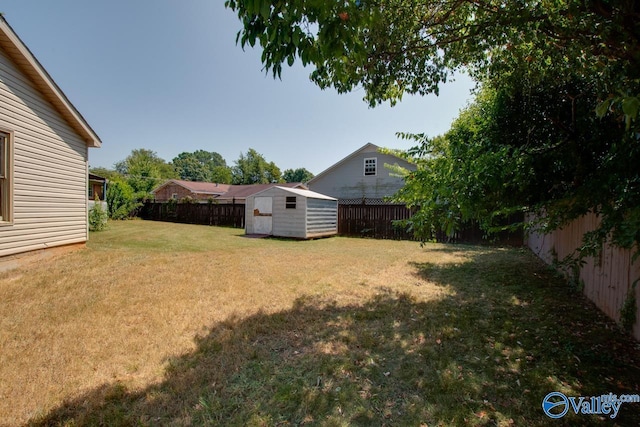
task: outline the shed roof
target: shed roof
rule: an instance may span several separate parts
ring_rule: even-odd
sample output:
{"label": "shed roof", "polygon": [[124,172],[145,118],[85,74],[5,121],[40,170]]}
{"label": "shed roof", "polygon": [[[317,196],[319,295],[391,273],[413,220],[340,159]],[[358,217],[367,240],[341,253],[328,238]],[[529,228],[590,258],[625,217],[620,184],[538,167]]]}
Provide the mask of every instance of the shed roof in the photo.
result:
{"label": "shed roof", "polygon": [[0,16],[0,46],[15,63],[32,81],[37,88],[43,95],[65,119],[70,125],[84,140],[89,147],[101,147],[101,140],[77,109],[72,104],[60,88],[48,73],[14,31],[1,14]]}
{"label": "shed roof", "polygon": [[[337,199],[329,196],[312,191],[304,189],[296,188],[290,188],[278,186],[273,187],[291,194],[293,194],[309,198],[326,200],[330,200],[337,201]],[[254,194],[254,196],[258,196],[258,195],[271,189],[272,188],[268,188],[258,193]]]}
{"label": "shed roof", "polygon": [[107,181],[106,178],[90,173],[88,174],[89,180],[94,181],[105,182]]}

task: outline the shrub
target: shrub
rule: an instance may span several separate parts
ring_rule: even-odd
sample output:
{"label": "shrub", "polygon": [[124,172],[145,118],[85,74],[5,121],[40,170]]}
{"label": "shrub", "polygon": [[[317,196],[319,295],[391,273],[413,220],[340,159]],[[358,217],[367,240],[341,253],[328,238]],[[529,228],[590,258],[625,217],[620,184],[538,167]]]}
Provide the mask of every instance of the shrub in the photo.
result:
{"label": "shrub", "polygon": [[108,210],[108,214],[111,219],[125,219],[130,217],[132,213],[139,205],[136,201],[133,191],[130,185],[122,181],[112,181],[108,186],[106,198]]}
{"label": "shrub", "polygon": [[105,229],[107,225],[108,215],[106,211],[102,207],[102,206],[98,200],[95,204],[89,211],[88,218],[90,231],[101,231]]}

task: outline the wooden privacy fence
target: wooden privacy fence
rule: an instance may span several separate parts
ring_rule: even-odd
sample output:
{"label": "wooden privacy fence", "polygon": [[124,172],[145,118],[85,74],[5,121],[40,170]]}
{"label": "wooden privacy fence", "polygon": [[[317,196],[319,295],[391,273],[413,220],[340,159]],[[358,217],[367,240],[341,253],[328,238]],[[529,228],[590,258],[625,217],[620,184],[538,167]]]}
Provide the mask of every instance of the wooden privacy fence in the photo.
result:
{"label": "wooden privacy fence", "polygon": [[244,228],[245,220],[245,208],[244,204],[185,203],[157,203],[149,202],[144,205],[140,212],[139,216],[144,219],[151,220],[195,224],[217,226],[225,226],[239,228]]}
{"label": "wooden privacy fence", "polygon": [[[635,294],[635,304],[636,320],[632,332],[634,337],[640,341],[640,285],[633,288],[634,282],[640,278],[640,258],[633,263],[633,251],[611,246],[605,244],[599,257],[588,257],[585,264],[579,267],[578,276],[572,278],[584,285],[583,292],[590,299],[606,314],[617,322],[621,322],[621,310],[625,304],[634,301],[629,297]],[[598,226],[600,219],[594,214],[590,213],[572,222],[566,226],[548,234],[530,233],[527,240],[527,244],[535,254],[548,264],[563,260],[581,246],[583,235],[587,232],[594,230]],[[565,273],[570,276],[576,273],[565,269]]]}
{"label": "wooden privacy fence", "polygon": [[[372,205],[360,203],[356,204],[338,204],[338,234],[348,236],[370,237],[381,239],[416,240],[412,233],[401,227],[394,225],[394,221],[411,219],[416,209],[410,209],[403,205]],[[502,232],[488,237],[476,222],[471,222],[452,235],[448,235],[442,231],[436,232],[434,237],[437,242],[446,243],[484,244],[489,243],[514,246],[523,246],[522,232]],[[507,223],[522,221],[522,216],[518,218],[511,218]]]}
{"label": "wooden privacy fence", "polygon": [[338,204],[338,234],[346,236],[350,236],[369,237],[381,239],[399,239],[410,240],[414,239],[413,234],[399,227],[393,225],[393,221],[410,219],[413,214],[412,210],[403,205],[375,205],[353,204]]}
{"label": "wooden privacy fence", "polygon": [[[342,204],[338,204],[338,234],[345,236],[366,237],[379,239],[416,240],[412,233],[401,227],[395,225],[393,221],[410,219],[416,211],[403,205],[375,204]],[[241,228],[245,228],[245,204],[185,203],[172,203],[148,202],[142,208],[138,216],[144,219],[151,220],[183,223]],[[453,236],[448,236],[444,233],[436,233],[436,241],[447,243],[486,243],[485,235],[477,224],[471,224],[456,232]],[[494,243],[514,245],[522,245],[522,234],[504,233],[497,237]]]}

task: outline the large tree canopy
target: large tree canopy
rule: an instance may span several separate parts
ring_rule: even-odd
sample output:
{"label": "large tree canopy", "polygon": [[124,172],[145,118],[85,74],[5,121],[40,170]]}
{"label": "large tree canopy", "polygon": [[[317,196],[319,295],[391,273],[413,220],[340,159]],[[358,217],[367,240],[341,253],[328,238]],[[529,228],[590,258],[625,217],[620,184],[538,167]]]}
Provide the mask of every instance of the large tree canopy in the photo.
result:
{"label": "large tree canopy", "polygon": [[235,165],[232,169],[232,180],[233,184],[261,184],[282,182],[281,172],[274,162],[267,162],[265,158],[254,149],[250,148],[245,156],[242,152],[239,157],[235,162]]}
{"label": "large tree canopy", "polygon": [[285,182],[292,183],[300,182],[305,183],[309,181],[314,177],[313,173],[312,173],[305,168],[298,168],[296,169],[288,169],[284,171],[282,177]]}
{"label": "large tree canopy", "polygon": [[151,195],[152,190],[166,179],[177,178],[178,176],[173,166],[157,155],[154,151],[146,149],[134,149],[127,158],[115,164],[115,168],[117,172],[126,178],[126,181],[133,190],[137,199],[143,199]]}
{"label": "large tree canopy", "polygon": [[335,1],[301,0],[226,0],[225,5],[238,13],[243,26],[237,37],[242,46],[259,44],[263,50],[262,59],[265,69],[280,77],[283,63],[292,65],[297,58],[314,69],[310,78],[322,88],[333,87],[344,93],[360,86],[365,89],[366,98],[372,105],[387,100],[394,102],[405,93],[437,93],[439,84],[445,81],[452,71],[462,67],[469,69],[477,76],[489,74],[495,78],[522,78],[523,73],[541,80],[557,71],[574,68],[599,73],[609,84],[603,84],[603,95],[611,95],[619,100],[633,98],[633,102],[627,101],[627,111],[637,114],[638,79],[640,75],[640,3],[630,0],[549,0],[527,1],[483,0],[357,0]]}
{"label": "large tree canopy", "polygon": [[175,157],[172,162],[181,179],[191,181],[226,183],[231,183],[231,171],[223,157],[218,152],[210,152],[203,150],[197,150],[194,152],[184,152]]}
{"label": "large tree canopy", "polygon": [[418,167],[415,172],[407,173],[405,186],[397,196],[398,200],[420,209],[411,222],[418,236],[428,240],[440,229],[451,233],[469,221],[478,221],[486,231],[514,224],[506,221],[515,213],[536,212],[541,221],[533,224],[551,230],[592,210],[603,217],[601,228],[586,236],[584,254],[593,254],[605,238],[620,246],[627,247],[640,240],[640,170],[637,166],[640,156],[637,140],[629,137],[624,125],[613,118],[598,119],[588,107],[593,99],[593,88],[588,82],[575,81],[571,84],[551,81],[534,88],[527,88],[526,93],[487,87],[480,91],[474,103],[463,111],[445,135],[433,138],[422,135],[401,135],[406,138],[415,138],[420,145],[409,154]]}

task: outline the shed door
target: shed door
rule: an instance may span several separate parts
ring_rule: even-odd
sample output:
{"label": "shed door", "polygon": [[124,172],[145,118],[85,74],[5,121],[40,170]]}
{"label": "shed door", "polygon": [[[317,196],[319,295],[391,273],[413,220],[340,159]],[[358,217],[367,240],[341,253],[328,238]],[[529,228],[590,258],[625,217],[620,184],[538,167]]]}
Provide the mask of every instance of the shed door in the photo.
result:
{"label": "shed door", "polygon": [[272,234],[272,207],[273,201],[272,197],[255,197],[254,202],[254,214],[253,218],[254,224],[254,233],[259,234]]}

